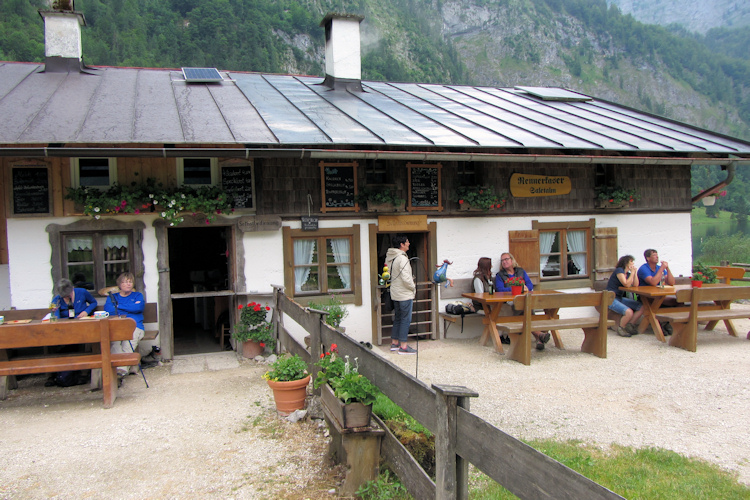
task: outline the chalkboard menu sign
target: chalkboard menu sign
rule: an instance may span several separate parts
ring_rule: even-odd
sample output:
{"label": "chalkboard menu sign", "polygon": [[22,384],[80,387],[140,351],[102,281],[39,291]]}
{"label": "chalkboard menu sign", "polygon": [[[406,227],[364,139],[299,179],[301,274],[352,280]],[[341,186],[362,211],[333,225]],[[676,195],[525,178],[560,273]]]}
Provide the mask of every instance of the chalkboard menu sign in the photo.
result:
{"label": "chalkboard menu sign", "polygon": [[249,162],[233,163],[228,163],[221,166],[221,183],[223,188],[231,198],[233,208],[238,209],[254,209],[254,182],[253,167]]}
{"label": "chalkboard menu sign", "polygon": [[47,215],[51,213],[49,175],[49,167],[45,164],[25,164],[11,166],[11,174],[12,204],[11,208],[14,215]]}
{"label": "chalkboard menu sign", "polygon": [[345,163],[334,163],[320,162],[321,174],[322,205],[321,212],[325,213],[331,211],[353,211],[358,212],[359,208],[355,198],[357,194],[357,162]]}
{"label": "chalkboard menu sign", "polygon": [[415,164],[407,163],[409,175],[409,187],[408,210],[443,210],[441,196],[441,164]]}

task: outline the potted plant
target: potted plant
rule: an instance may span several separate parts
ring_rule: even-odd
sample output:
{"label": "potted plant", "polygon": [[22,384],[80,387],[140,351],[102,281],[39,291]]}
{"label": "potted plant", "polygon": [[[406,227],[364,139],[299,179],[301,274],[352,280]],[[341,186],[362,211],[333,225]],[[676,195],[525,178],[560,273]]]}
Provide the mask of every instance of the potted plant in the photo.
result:
{"label": "potted plant", "polygon": [[707,206],[713,206],[715,203],[718,197],[722,197],[726,196],[727,192],[726,190],[722,190],[722,191],[714,193],[703,198],[702,200],[704,205]]}
{"label": "potted plant", "polygon": [[716,270],[704,265],[700,263],[696,263],[693,267],[693,275],[691,279],[692,286],[696,288],[701,287],[703,283],[710,284],[718,282]]}
{"label": "potted plant", "polygon": [[342,300],[334,295],[331,295],[330,298],[325,301],[312,301],[308,302],[308,307],[328,312],[325,319],[326,323],[334,328],[344,330],[340,326],[341,322],[348,316],[349,312]]}
{"label": "potted plant", "polygon": [[272,323],[265,320],[270,307],[254,302],[250,302],[245,306],[241,304],[237,308],[241,310],[240,317],[240,321],[233,327],[232,336],[235,340],[242,342],[242,348],[243,356],[247,358],[253,358],[263,353],[266,347],[272,350],[275,348],[276,340]]}
{"label": "potted plant", "polygon": [[323,353],[316,365],[321,368],[316,377],[314,384],[314,388],[321,388],[321,401],[342,428],[369,427],[372,406],[380,391],[365,377],[358,373],[357,357],[354,361],[354,365],[350,364],[349,356],[342,358],[338,353],[336,344],[332,344],[330,352]]}
{"label": "potted plant", "polygon": [[596,188],[596,208],[620,208],[628,206],[632,202],[639,198],[635,189],[626,189],[621,186],[609,185]]}
{"label": "potted plant", "polygon": [[456,188],[451,200],[458,202],[460,210],[480,210],[485,211],[503,208],[507,200],[507,192],[503,191],[499,193],[495,193],[493,188],[489,186],[460,186]]}
{"label": "potted plant", "polygon": [[291,355],[287,354],[278,358],[271,366],[271,370],[266,372],[263,377],[273,391],[277,412],[283,415],[287,415],[299,409],[304,409],[308,384],[311,378],[307,370],[307,363],[297,355]]}
{"label": "potted plant", "polygon": [[386,187],[370,188],[365,187],[358,192],[356,199],[358,203],[366,205],[366,210],[372,212],[391,212],[404,211],[405,207],[405,199],[399,197],[396,193],[394,189]]}
{"label": "potted plant", "polygon": [[518,276],[510,277],[506,282],[506,286],[510,286],[512,295],[519,295],[523,293],[524,285],[525,287],[525,282],[523,278]]}

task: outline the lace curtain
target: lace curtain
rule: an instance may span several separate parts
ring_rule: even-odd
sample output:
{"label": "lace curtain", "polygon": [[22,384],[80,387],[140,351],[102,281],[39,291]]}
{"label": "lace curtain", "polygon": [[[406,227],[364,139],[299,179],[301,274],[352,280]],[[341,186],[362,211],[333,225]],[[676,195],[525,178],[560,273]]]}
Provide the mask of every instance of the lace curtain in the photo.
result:
{"label": "lace curtain", "polygon": [[330,240],[334,261],[338,263],[345,262],[345,265],[337,265],[336,268],[343,285],[343,289],[351,289],[351,269],[349,264],[351,261],[350,259],[349,238],[336,238]]}
{"label": "lace curtain", "polygon": [[567,231],[567,243],[569,252],[585,252],[583,253],[576,253],[571,256],[574,263],[578,269],[578,274],[585,274],[584,270],[586,269],[586,244],[585,231]]}
{"label": "lace curtain", "polygon": [[302,292],[302,286],[307,280],[311,271],[311,267],[308,266],[312,263],[312,261],[316,245],[316,240],[312,239],[294,239],[294,260],[295,266],[303,265],[308,267],[295,267],[294,271],[295,277],[295,292]]}
{"label": "lace curtain", "polygon": [[[540,232],[539,236],[540,238],[540,254],[546,254],[550,253],[557,235],[557,232]],[[540,255],[540,270],[542,271],[546,268],[550,255]]]}

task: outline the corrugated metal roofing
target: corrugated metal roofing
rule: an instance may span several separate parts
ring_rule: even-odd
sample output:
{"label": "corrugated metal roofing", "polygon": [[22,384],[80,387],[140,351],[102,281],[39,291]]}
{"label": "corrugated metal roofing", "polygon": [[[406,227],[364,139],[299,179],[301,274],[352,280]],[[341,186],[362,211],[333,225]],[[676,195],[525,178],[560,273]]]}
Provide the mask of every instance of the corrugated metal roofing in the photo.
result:
{"label": "corrugated metal roofing", "polygon": [[597,99],[568,101],[566,96],[579,94],[562,89],[527,89],[403,83],[361,82],[364,92],[334,91],[322,85],[323,78],[281,75],[223,72],[224,81],[216,83],[187,83],[179,70],[120,68],[97,68],[96,75],[77,73],[42,73],[43,65],[23,63],[1,63],[0,74],[0,144],[13,145],[57,143],[75,144],[236,144],[245,146],[384,147],[414,149],[439,147],[448,150],[499,148],[510,150],[561,149],[614,151],[630,155],[642,153],[707,153],[747,155],[750,151],[750,144]]}

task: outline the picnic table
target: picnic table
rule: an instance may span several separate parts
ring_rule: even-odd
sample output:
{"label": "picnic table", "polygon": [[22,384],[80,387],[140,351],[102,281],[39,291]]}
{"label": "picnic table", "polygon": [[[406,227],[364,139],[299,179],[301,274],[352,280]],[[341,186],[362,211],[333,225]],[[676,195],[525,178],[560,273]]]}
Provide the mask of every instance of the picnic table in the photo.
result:
{"label": "picnic table", "polygon": [[[690,306],[662,307],[664,300],[668,297],[676,297],[678,291],[692,288],[688,285],[664,286],[666,287],[652,286],[620,287],[620,290],[637,294],[643,304],[644,312],[644,318],[648,321],[641,321],[638,327],[639,333],[643,333],[649,325],[650,325],[657,339],[662,342],[667,342],[659,321],[656,317],[658,313],[671,312],[690,312]],[[712,304],[703,304],[699,305],[699,310],[704,311],[724,309],[729,309],[729,303],[725,301],[718,301]],[[726,287],[726,284],[704,284],[705,287]],[[730,321],[726,320],[728,328],[733,329]],[[711,328],[717,323],[714,322]]]}
{"label": "picnic table", "polygon": [[[503,354],[504,352],[497,327],[497,323],[519,322],[523,322],[524,316],[520,315],[500,316],[502,305],[513,301],[515,297],[511,292],[495,292],[494,294],[484,293],[463,293],[462,296],[478,302],[482,304],[485,314],[483,319],[484,327],[480,340],[480,345],[486,345],[488,339],[492,338],[497,352]],[[556,319],[559,308],[553,308],[551,309],[544,309],[544,314],[535,315],[540,319]],[[560,338],[557,330],[550,331],[556,347],[564,350],[564,346]],[[534,290],[533,293],[539,295],[560,294],[561,292],[554,290]]]}

